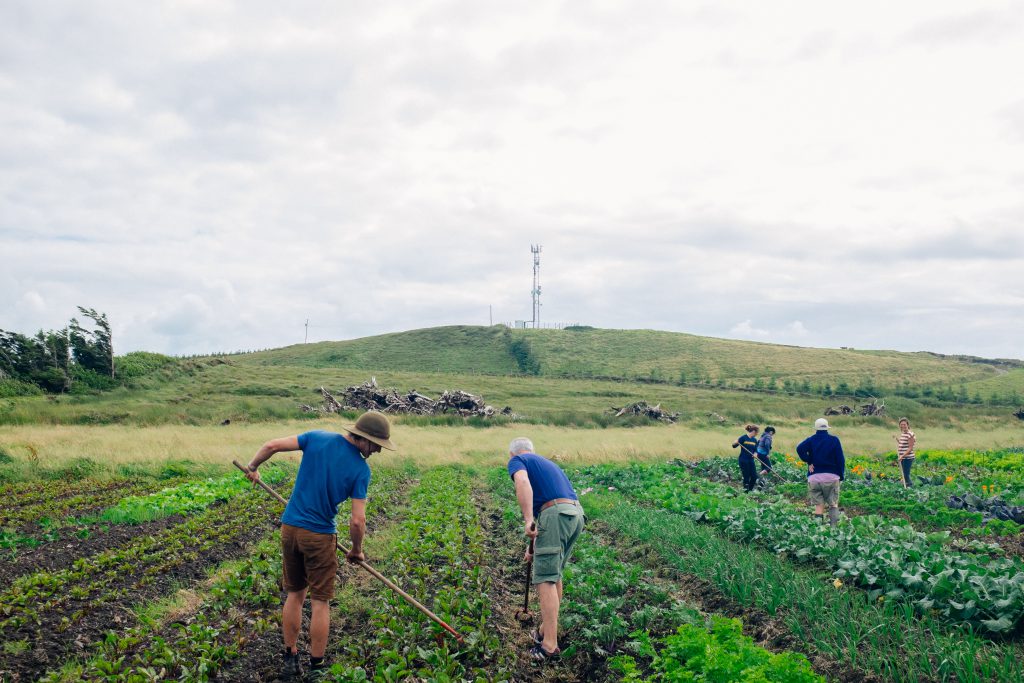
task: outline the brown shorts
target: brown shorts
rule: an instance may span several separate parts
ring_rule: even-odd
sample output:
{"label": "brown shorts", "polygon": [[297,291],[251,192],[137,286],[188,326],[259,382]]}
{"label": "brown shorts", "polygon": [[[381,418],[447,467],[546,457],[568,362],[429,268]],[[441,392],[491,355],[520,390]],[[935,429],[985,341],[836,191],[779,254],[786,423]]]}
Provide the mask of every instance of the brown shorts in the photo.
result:
{"label": "brown shorts", "polygon": [[283,582],[285,590],[289,592],[299,592],[309,587],[309,594],[312,599],[326,601],[334,599],[335,579],[338,567],[337,546],[337,536],[333,534],[320,534],[299,527],[283,524],[281,528],[282,553],[283,557]]}

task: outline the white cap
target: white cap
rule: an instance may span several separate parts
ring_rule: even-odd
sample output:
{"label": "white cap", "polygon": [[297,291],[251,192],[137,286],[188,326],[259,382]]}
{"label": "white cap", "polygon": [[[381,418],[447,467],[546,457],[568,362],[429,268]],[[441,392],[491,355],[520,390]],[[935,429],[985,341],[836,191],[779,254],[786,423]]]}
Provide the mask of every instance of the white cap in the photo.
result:
{"label": "white cap", "polygon": [[814,424],[816,430],[828,430],[829,426],[828,421],[824,418],[818,418]]}

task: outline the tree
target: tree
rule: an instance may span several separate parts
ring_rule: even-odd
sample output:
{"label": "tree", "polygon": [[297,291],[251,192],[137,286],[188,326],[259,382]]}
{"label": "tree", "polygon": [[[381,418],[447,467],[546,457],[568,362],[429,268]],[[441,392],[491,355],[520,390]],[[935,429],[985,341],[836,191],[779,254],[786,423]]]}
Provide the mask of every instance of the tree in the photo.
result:
{"label": "tree", "polygon": [[87,309],[78,305],[78,309],[83,316],[93,321],[97,328],[96,330],[88,330],[82,327],[74,317],[70,325],[70,342],[75,362],[84,368],[105,376],[114,377],[114,356],[112,342],[112,333],[106,314],[99,313],[94,309]]}

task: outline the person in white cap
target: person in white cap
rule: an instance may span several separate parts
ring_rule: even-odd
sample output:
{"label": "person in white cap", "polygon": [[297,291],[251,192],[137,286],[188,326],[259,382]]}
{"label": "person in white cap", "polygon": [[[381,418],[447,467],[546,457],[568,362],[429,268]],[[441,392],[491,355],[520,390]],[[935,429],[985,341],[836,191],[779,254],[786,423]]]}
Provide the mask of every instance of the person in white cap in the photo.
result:
{"label": "person in white cap", "polygon": [[836,437],[828,433],[829,425],[826,419],[820,418],[815,421],[815,434],[801,442],[797,447],[797,453],[801,460],[808,463],[808,490],[811,503],[815,505],[814,514],[819,520],[823,519],[825,506],[828,507],[829,521],[832,526],[837,525],[839,518],[838,502],[841,482],[845,477],[845,458],[840,440]]}

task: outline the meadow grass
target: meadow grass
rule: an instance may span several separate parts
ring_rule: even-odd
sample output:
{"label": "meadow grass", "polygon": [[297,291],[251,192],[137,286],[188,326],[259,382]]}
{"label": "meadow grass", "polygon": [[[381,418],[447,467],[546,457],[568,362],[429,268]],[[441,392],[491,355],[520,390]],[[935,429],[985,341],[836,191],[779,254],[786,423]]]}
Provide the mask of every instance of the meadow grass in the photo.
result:
{"label": "meadow grass", "polygon": [[[568,465],[601,462],[643,462],[736,455],[730,444],[742,433],[735,427],[694,428],[683,425],[662,425],[632,428],[570,429],[547,425],[501,425],[485,428],[462,426],[410,425],[397,418],[392,435],[400,450],[375,455],[370,464],[375,467],[403,467],[411,464],[419,468],[460,464],[497,468],[506,464],[508,443],[516,436],[530,436],[538,451]],[[341,430],[345,420],[333,418],[219,426],[162,425],[147,427],[116,425],[89,426],[73,425],[0,425],[0,445],[13,461],[0,466],[24,471],[55,469],[70,462],[90,462],[99,470],[115,472],[131,466],[154,467],[166,462],[193,463],[196,467],[229,469],[233,458],[245,463],[266,440],[314,429]],[[1022,444],[1022,429],[1012,425],[996,429],[968,429],[938,428],[917,431],[919,440],[927,449],[966,448],[984,450]],[[848,455],[892,452],[894,429],[869,425],[834,429]],[[812,433],[811,427],[780,427],[774,452],[793,453],[797,442]],[[275,455],[275,461],[299,462],[299,453]]]}

